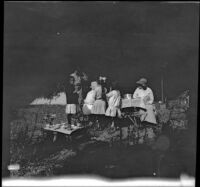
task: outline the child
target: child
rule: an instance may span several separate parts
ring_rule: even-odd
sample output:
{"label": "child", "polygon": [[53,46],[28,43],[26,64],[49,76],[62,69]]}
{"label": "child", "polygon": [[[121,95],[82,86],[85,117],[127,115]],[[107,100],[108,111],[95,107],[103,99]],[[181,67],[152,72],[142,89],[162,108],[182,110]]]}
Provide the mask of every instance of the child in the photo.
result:
{"label": "child", "polygon": [[88,116],[89,118],[90,124],[93,124],[94,120],[95,122],[95,117],[92,113],[92,109],[95,101],[96,92],[95,89],[97,85],[96,82],[91,82],[91,90],[88,92],[84,101],[83,107],[82,111],[83,109],[83,114]]}
{"label": "child", "polygon": [[84,115],[88,115],[91,114],[92,109],[93,105],[94,105],[96,92],[95,91],[96,86],[96,82],[92,82],[91,85],[91,90],[88,92],[84,101],[83,109],[83,113]]}
{"label": "child", "polygon": [[78,94],[76,90],[74,88],[74,78],[72,77],[70,77],[69,82],[69,86],[68,84],[66,88],[65,87],[66,98],[67,96],[66,100],[67,98],[66,113],[67,115],[69,128],[71,129],[71,122],[72,116],[76,114],[77,112],[78,98]]}
{"label": "child", "polygon": [[96,117],[98,123],[99,121],[98,126],[99,129],[101,127],[103,122],[104,122],[105,117],[104,114],[105,116],[106,103],[102,96],[103,96],[103,92],[102,87],[98,82],[96,82],[96,86],[95,91],[96,92],[94,105],[93,105],[91,113],[92,112]]}
{"label": "child", "polygon": [[112,90],[108,93],[106,95],[108,99],[108,107],[106,111],[106,114],[104,115],[112,117],[112,123],[111,128],[115,128],[115,125],[116,117],[120,117],[121,119],[121,115],[120,106],[121,98],[119,90],[117,88],[117,83],[113,83]]}

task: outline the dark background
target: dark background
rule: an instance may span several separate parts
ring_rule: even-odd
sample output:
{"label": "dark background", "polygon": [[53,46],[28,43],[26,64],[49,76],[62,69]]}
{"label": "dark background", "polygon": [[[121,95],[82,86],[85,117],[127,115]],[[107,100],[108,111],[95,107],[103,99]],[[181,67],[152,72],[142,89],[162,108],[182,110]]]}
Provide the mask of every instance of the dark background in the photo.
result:
{"label": "dark background", "polygon": [[156,101],[161,99],[160,81],[162,68],[164,67],[164,88],[165,96],[169,99],[173,99],[186,89],[190,89],[193,107],[196,114],[198,71],[199,27],[199,3],[174,3],[152,2],[60,2],[4,2],[4,52],[3,75],[3,112],[5,132],[7,130],[10,112],[10,108],[16,108],[29,103],[36,97],[42,96],[46,94],[60,82],[67,80],[67,76],[78,66],[84,71],[93,79],[100,74],[105,75],[112,79],[117,79],[121,87],[128,92],[133,92],[135,88],[135,82],[141,77],[147,77],[150,86],[154,92]]}

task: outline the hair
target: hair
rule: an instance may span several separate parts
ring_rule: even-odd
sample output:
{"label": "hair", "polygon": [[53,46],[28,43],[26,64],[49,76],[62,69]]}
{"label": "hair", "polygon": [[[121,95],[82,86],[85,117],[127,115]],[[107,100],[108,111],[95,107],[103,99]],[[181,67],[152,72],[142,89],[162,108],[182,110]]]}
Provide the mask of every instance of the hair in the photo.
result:
{"label": "hair", "polygon": [[100,85],[102,85],[103,81],[98,79],[96,80],[95,81]]}
{"label": "hair", "polygon": [[111,86],[112,90],[119,90],[119,85],[117,81],[115,81],[111,83]]}
{"label": "hair", "polygon": [[73,76],[69,76],[69,80],[73,79],[74,82],[75,80],[75,78]]}

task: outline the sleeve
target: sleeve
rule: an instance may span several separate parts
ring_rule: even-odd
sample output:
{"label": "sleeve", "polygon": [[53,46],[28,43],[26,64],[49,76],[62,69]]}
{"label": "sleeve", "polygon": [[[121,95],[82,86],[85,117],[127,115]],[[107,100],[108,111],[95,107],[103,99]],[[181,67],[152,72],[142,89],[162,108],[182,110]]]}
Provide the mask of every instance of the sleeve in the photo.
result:
{"label": "sleeve", "polygon": [[113,91],[110,92],[105,95],[108,97],[108,98],[112,96],[113,95]]}
{"label": "sleeve", "polygon": [[138,90],[138,88],[137,88],[134,93],[133,96],[134,99],[138,97],[139,97]]}
{"label": "sleeve", "polygon": [[148,103],[151,104],[154,102],[154,96],[152,91],[149,87],[149,95],[148,93],[150,100],[149,99]]}

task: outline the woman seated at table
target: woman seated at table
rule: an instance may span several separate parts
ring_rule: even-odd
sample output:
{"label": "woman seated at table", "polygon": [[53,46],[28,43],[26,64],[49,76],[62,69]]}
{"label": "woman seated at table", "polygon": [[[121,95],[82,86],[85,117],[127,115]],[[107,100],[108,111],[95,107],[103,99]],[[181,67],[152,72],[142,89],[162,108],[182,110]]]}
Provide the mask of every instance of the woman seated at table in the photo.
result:
{"label": "woman seated at table", "polygon": [[91,82],[91,87],[90,85],[91,90],[88,92],[84,101],[83,108],[83,114],[86,115],[91,115],[92,108],[94,104],[95,100],[96,93],[95,88],[96,90],[96,82]]}
{"label": "woman seated at table", "polygon": [[115,128],[115,124],[117,119],[117,117],[121,118],[120,103],[121,105],[121,97],[119,89],[117,88],[117,84],[118,83],[114,82],[111,87],[111,91],[108,93],[106,95],[108,99],[108,107],[106,111],[106,114],[104,115],[111,117],[112,122],[111,127],[111,128]]}
{"label": "woman seated at table", "polygon": [[145,107],[146,111],[142,110],[142,109],[140,110],[141,116],[141,121],[145,121],[153,124],[157,124],[155,115],[155,111],[153,106],[152,104],[154,100],[154,96],[152,91],[151,88],[147,87],[147,79],[143,78],[140,79],[140,80],[136,82],[138,85],[138,86],[133,95],[133,98],[141,98],[143,100]]}

